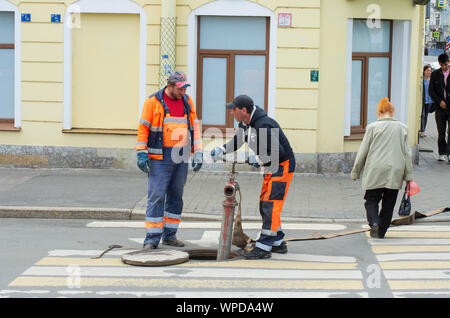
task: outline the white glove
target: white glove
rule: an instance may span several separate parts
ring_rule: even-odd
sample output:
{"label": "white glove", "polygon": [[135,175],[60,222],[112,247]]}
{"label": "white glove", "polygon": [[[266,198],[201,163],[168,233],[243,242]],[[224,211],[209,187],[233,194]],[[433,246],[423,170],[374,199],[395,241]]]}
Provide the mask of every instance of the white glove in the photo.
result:
{"label": "white glove", "polygon": [[215,147],[211,152],[210,154],[213,161],[216,162],[218,160],[222,160],[226,152],[225,148],[223,147]]}

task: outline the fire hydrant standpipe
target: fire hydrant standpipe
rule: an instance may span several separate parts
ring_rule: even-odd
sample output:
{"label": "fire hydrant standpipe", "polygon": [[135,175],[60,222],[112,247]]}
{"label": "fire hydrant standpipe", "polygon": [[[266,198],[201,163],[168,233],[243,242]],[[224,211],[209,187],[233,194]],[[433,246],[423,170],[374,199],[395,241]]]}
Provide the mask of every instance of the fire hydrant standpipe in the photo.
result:
{"label": "fire hydrant standpipe", "polygon": [[232,167],[232,171],[229,175],[229,179],[226,183],[224,189],[225,200],[223,202],[224,213],[223,215],[220,235],[219,240],[219,246],[217,254],[217,261],[225,260],[229,258],[230,253],[231,249],[231,243],[233,230],[234,216],[235,208],[238,204],[236,200],[236,193],[239,189],[239,186],[235,179],[235,165],[238,162],[233,162]]}

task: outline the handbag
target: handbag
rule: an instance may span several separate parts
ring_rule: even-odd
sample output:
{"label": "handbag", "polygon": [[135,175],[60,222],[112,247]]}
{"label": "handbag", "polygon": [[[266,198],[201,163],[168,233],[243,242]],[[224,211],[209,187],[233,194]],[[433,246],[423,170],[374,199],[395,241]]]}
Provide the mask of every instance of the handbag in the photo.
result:
{"label": "handbag", "polygon": [[411,210],[411,204],[410,197],[408,193],[409,189],[409,183],[407,183],[399,209],[398,214],[401,216],[407,216],[410,214]]}

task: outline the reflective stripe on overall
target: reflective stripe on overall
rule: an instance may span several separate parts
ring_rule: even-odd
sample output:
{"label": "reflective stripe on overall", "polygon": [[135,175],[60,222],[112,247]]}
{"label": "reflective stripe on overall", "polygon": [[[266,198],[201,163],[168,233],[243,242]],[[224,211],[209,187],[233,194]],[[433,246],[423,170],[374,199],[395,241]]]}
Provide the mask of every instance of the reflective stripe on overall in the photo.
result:
{"label": "reflective stripe on overall", "polygon": [[260,196],[260,204],[259,208],[263,223],[260,237],[256,243],[256,246],[269,252],[273,246],[278,246],[282,243],[284,236],[281,227],[281,216],[282,208],[284,204],[294,172],[295,166],[295,159],[292,158],[281,163],[280,164],[277,172],[273,174],[265,174]]}
{"label": "reflective stripe on overall", "polygon": [[188,121],[187,114],[183,117],[174,117],[170,116],[169,110],[164,102],[165,116],[163,120],[162,131],[163,141],[162,160],[155,159],[151,159],[148,190],[148,197],[145,226],[146,228],[146,237],[144,241],[144,245],[151,242],[157,247],[161,239],[166,240],[175,238],[178,227],[181,220],[181,216],[183,204],[182,198],[184,186],[186,182],[187,176],[188,165],[186,160],[179,162],[174,159],[173,155],[187,150],[189,153],[189,148],[184,147],[189,142]]}

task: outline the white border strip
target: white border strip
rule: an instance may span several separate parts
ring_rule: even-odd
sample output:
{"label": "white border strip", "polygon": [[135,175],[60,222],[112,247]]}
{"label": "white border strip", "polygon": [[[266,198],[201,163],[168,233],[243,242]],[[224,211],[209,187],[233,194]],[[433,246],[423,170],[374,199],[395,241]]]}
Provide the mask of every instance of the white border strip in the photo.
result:
{"label": "white border strip", "polygon": [[21,127],[21,15],[19,9],[13,4],[8,1],[4,0],[0,0],[0,11],[14,12],[15,25],[14,30],[15,35],[14,52],[15,65],[14,68],[15,79],[14,80],[15,84],[14,101],[14,127],[19,128]]}

